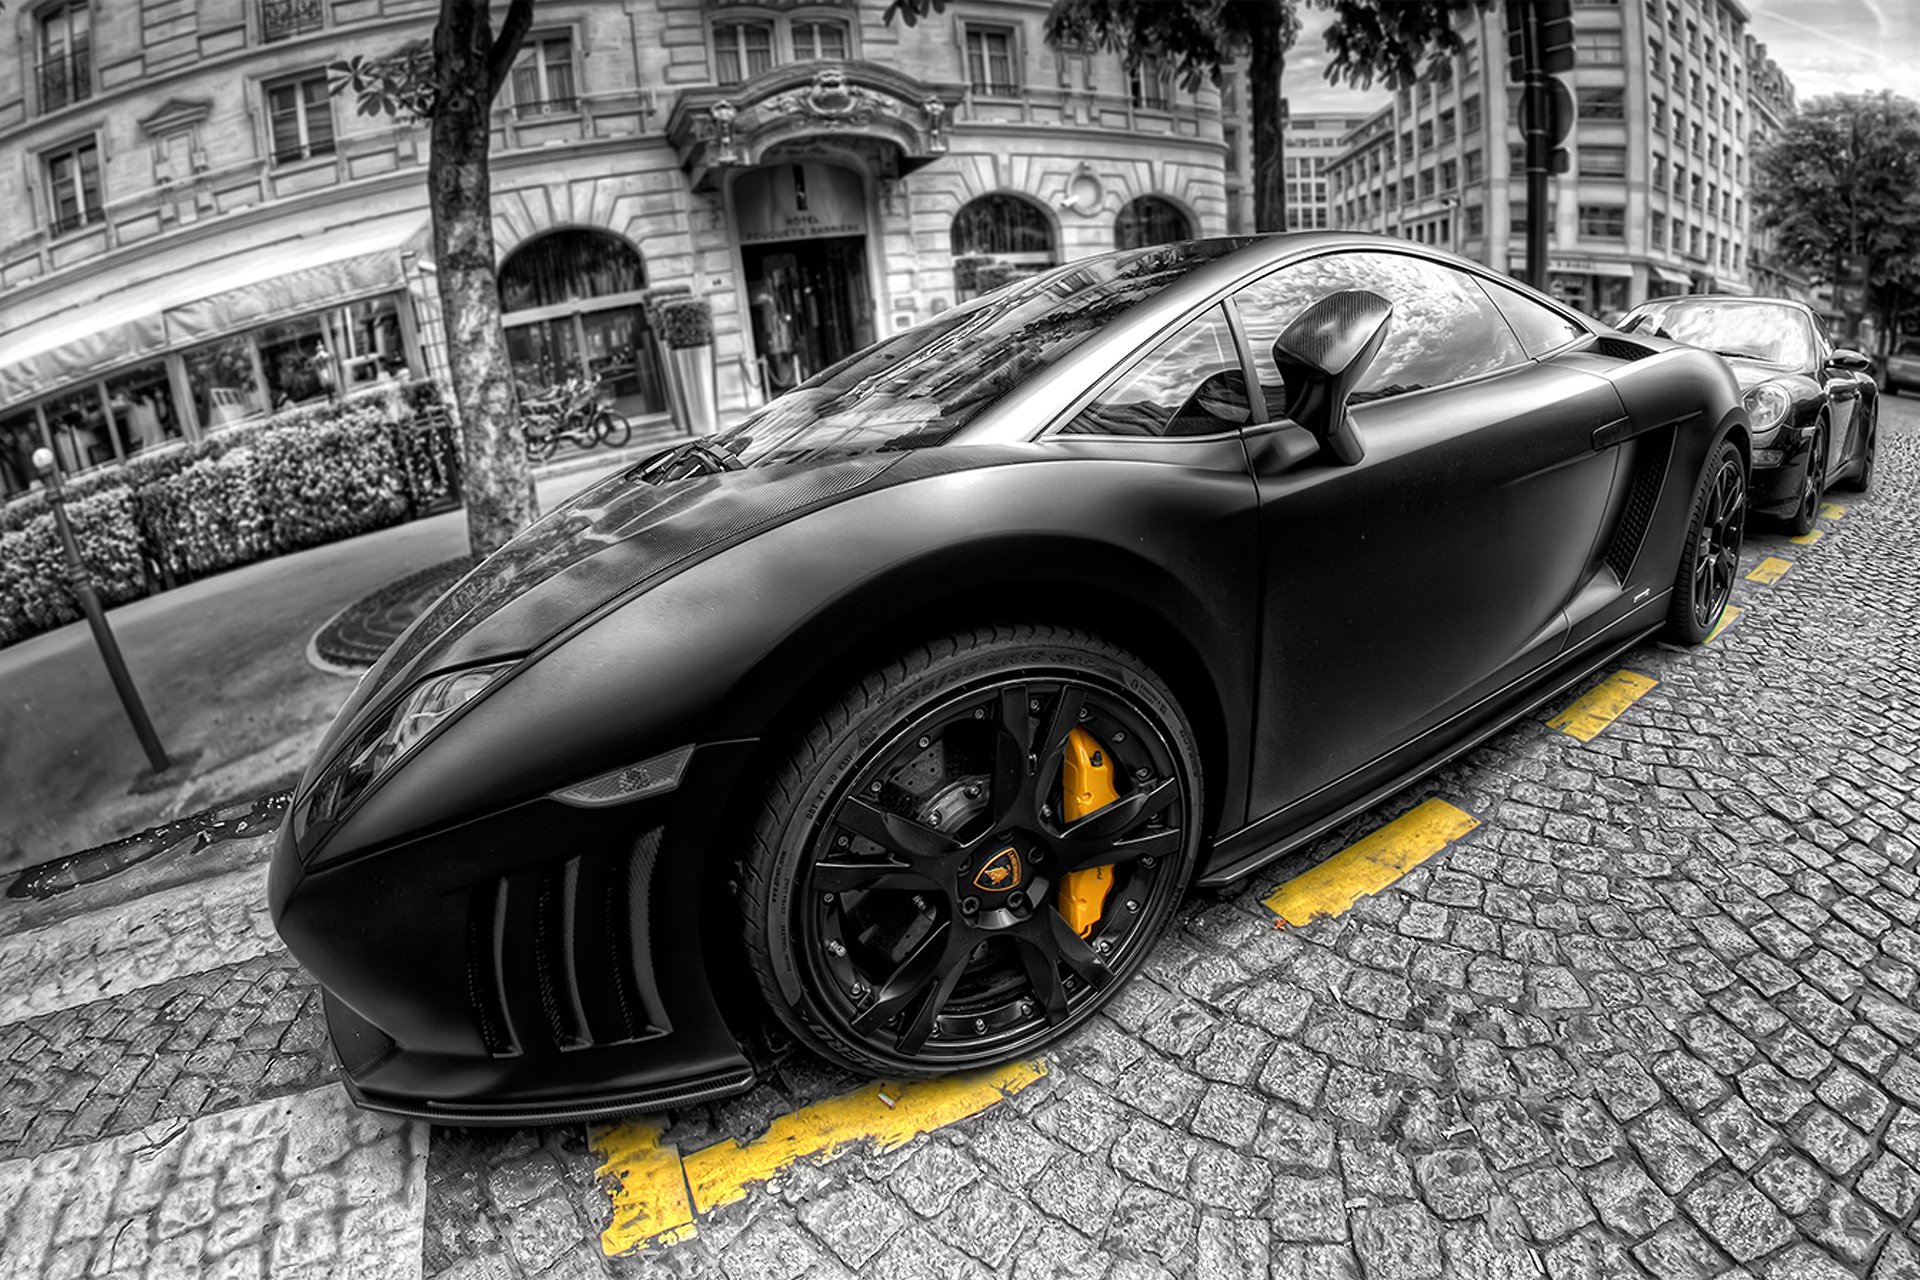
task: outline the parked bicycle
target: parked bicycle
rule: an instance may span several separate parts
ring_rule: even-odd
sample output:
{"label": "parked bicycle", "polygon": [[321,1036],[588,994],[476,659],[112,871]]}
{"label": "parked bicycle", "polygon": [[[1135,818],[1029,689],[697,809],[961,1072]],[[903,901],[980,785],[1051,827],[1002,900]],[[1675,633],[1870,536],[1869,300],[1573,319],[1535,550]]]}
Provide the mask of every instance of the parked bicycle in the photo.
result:
{"label": "parked bicycle", "polygon": [[601,386],[598,379],[573,377],[539,396],[521,396],[522,428],[530,461],[543,461],[551,457],[564,440],[585,449],[601,446],[620,448],[631,439],[631,426],[625,415],[601,401]]}

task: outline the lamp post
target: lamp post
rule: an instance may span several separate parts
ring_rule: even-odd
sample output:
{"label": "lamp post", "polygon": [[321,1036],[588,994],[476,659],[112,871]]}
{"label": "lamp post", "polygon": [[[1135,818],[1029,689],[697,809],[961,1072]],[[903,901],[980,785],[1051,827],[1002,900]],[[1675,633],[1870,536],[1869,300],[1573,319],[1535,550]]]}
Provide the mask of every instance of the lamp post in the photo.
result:
{"label": "lamp post", "polygon": [[162,773],[171,765],[143,705],[106,618],[72,530],[66,508],[66,496],[51,448],[41,447],[34,452],[33,463],[48,487],[48,499],[65,555],[67,579],[86,617],[114,687],[127,713],[153,773]]}

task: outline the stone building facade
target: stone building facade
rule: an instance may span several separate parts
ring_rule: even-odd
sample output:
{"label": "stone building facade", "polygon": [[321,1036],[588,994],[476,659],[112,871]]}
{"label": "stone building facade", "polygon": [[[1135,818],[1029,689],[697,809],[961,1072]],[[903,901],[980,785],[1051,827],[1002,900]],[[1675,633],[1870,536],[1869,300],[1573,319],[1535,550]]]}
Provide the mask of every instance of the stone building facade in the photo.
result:
{"label": "stone building facade", "polygon": [[[879,4],[674,0],[547,0],[494,113],[493,184],[502,294],[517,375],[531,387],[580,370],[598,374],[634,417],[665,411],[659,354],[639,303],[643,290],[681,285],[712,303],[721,409],[740,411],[845,354],[1005,280],[1098,251],[1228,230],[1228,136],[1219,92],[1183,90],[1149,62],[1130,71],[1111,53],[1054,49],[1043,41],[1044,0],[960,0],[914,26],[883,23]],[[327,63],[429,38],[436,6],[425,0],[57,0],[0,12],[0,497],[23,489],[32,448],[49,443],[69,471],[107,465],[262,414],[389,378],[433,372],[440,335],[426,198],[426,128],[358,112],[328,92]]]}
{"label": "stone building facade", "polygon": [[[1688,291],[1751,292],[1755,242],[1747,196],[1761,99],[1791,104],[1791,86],[1747,35],[1748,16],[1737,0],[1575,0],[1575,68],[1565,78],[1574,100],[1577,121],[1565,144],[1570,168],[1549,183],[1549,288],[1558,298],[1599,317],[1609,317],[1653,296]],[[1356,129],[1330,167],[1330,199],[1338,226],[1398,234],[1445,247],[1519,276],[1524,270],[1526,220],[1524,146],[1518,120],[1519,87],[1509,82],[1503,14],[1498,9],[1461,16],[1465,48],[1458,57],[1436,61],[1430,74]]]}

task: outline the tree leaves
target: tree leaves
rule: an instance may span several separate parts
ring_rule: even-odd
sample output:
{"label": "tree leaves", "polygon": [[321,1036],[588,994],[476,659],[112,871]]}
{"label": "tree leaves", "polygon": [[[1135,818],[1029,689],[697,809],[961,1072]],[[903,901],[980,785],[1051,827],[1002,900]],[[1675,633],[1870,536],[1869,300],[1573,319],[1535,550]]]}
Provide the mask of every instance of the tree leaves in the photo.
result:
{"label": "tree leaves", "polygon": [[376,57],[356,56],[327,64],[329,94],[336,96],[351,95],[358,99],[357,113],[366,116],[386,115],[409,123],[430,120],[438,100],[432,47],[423,41],[405,45],[392,53]]}

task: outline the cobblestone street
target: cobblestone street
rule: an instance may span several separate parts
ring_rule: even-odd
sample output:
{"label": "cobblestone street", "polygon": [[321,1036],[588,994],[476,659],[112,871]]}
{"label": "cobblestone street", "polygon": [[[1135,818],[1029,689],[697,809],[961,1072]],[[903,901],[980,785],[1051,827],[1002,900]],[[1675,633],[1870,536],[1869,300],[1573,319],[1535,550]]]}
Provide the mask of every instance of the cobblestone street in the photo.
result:
{"label": "cobblestone street", "polygon": [[[1544,707],[1453,766],[1228,894],[1195,894],[1145,974],[1081,1032],[1007,1086],[953,1102],[940,1128],[831,1145],[715,1192],[694,1167],[754,1168],[756,1137],[801,1108],[846,1115],[867,1084],[798,1057],[746,1098],[617,1126],[452,1130],[355,1111],[337,1084],[313,988],[272,935],[263,892],[267,831],[222,827],[184,852],[49,899],[0,905],[0,1275],[962,1277],[1598,1277],[1920,1280],[1920,399],[1884,397],[1875,490],[1833,496],[1819,536],[1791,541],[1776,523],[1751,528],[1742,573],[1773,556],[1791,567],[1738,585],[1732,624],[1698,650],[1644,643],[1614,665],[1655,682],[1588,742],[1547,725],[1571,698]],[[1478,823],[1386,888],[1331,919],[1288,926],[1265,901],[1284,880],[1432,798]]]}

